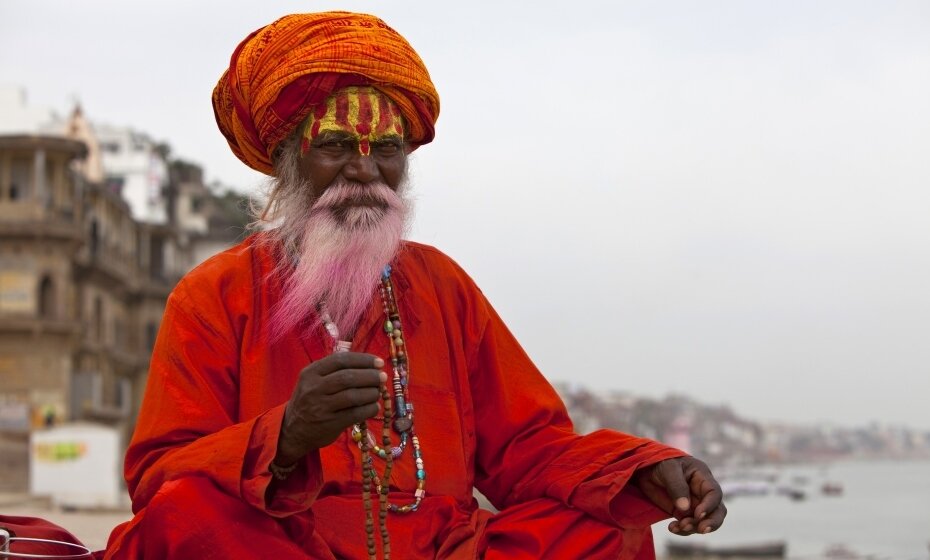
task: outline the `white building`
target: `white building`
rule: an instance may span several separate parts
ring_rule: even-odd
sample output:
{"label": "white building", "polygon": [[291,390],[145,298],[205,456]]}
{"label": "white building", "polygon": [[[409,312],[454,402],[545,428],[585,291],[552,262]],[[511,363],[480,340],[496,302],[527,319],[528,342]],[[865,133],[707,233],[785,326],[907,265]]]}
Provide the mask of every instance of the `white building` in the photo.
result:
{"label": "white building", "polygon": [[[75,115],[65,118],[48,108],[29,106],[25,89],[13,86],[0,86],[0,134],[56,134],[82,140],[89,147],[88,169],[83,170],[90,181],[102,181],[110,191],[121,196],[130,206],[133,219],[153,225],[165,225],[168,221],[168,213],[166,191],[169,180],[166,148],[145,134],[129,128],[97,124],[86,124],[87,130],[73,130]],[[98,177],[95,171],[102,168],[104,176]],[[79,117],[82,110],[78,106],[74,111]]]}
{"label": "white building", "polygon": [[169,180],[166,150],[147,135],[126,127],[116,127],[105,125],[95,125],[94,132],[100,147],[102,162],[106,175],[104,182],[111,191],[121,195],[129,205],[134,219],[147,223],[162,225],[168,223],[168,213],[166,191]]}
{"label": "white building", "polygon": [[0,85],[0,135],[21,134],[34,134],[47,131],[49,127],[54,127],[56,123],[62,123],[60,118],[51,108],[28,106],[26,91],[21,87]]}

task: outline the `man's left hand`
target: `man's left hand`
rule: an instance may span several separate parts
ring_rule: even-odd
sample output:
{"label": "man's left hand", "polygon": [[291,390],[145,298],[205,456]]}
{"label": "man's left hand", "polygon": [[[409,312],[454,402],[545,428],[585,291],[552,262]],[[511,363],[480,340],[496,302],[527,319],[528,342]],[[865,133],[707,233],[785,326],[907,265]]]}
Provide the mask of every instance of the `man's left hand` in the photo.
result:
{"label": "man's left hand", "polygon": [[691,456],[665,460],[637,471],[635,479],[640,489],[654,504],[675,517],[668,527],[670,532],[680,535],[702,534],[714,531],[721,526],[728,511],[722,501],[722,492],[720,486],[705,463]]}

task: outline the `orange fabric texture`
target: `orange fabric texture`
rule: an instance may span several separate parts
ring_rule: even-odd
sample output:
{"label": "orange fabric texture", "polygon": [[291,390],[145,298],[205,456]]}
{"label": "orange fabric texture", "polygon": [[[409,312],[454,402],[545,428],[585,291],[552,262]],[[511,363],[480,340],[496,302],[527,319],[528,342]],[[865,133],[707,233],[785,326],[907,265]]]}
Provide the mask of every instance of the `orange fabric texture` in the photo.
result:
{"label": "orange fabric texture", "polygon": [[[308,456],[276,491],[267,495],[272,476],[268,467],[275,453],[284,408],[303,366],[330,353],[326,331],[302,337],[297,331],[271,344],[267,339],[270,310],[281,297],[280,285],[269,277],[273,256],[251,238],[205,262],[185,277],[171,294],[153,354],[146,394],[126,460],[126,476],[136,518],[113,531],[107,552],[108,559],[185,557],[147,548],[192,530],[187,524],[160,519],[159,508],[149,509],[168,495],[183,496],[190,479],[205,479],[209,486],[243,507],[235,510],[216,504],[213,521],[229,518],[213,538],[240,542],[247,549],[236,558],[264,558],[257,542],[242,542],[240,532],[258,513],[276,528],[266,539],[287,539],[308,558],[366,558],[360,451],[347,431],[332,444]],[[388,516],[394,558],[475,558],[487,547],[513,551],[520,543],[507,541],[507,530],[492,531],[495,519],[472,500],[475,487],[504,512],[544,499],[582,512],[592,523],[617,528],[624,547],[649,547],[640,558],[651,558],[650,524],[667,516],[628,484],[636,469],[683,453],[655,442],[604,429],[584,436],[575,434],[563,404],[468,276],[452,260],[433,248],[407,241],[393,264],[393,278],[410,358],[410,397],[416,407],[416,426],[428,475],[425,497],[417,513]],[[356,332],[352,350],[388,357],[381,304],[376,297]],[[391,482],[391,501],[410,503],[417,483],[413,461],[406,455],[395,461]],[[542,520],[534,530],[531,513],[551,511],[544,506],[526,509],[498,527],[526,518],[519,525],[545,543],[552,528]],[[204,535],[199,545],[206,552],[217,544]]]}
{"label": "orange fabric texture", "polygon": [[218,126],[237,157],[252,168],[269,175],[273,172],[271,156],[275,147],[303,121],[314,106],[341,87],[370,85],[387,95],[400,109],[406,120],[407,139],[414,147],[431,142],[439,112],[438,94],[421,59],[404,38],[380,19],[370,15],[345,12],[325,12],[286,16],[252,33],[235,49],[228,69],[220,79],[213,93],[213,106]]}

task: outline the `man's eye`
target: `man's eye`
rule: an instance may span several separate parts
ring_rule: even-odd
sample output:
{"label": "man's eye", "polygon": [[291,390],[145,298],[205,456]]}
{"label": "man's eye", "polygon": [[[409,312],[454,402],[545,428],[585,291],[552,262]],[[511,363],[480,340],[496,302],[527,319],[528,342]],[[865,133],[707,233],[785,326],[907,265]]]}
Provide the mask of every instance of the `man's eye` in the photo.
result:
{"label": "man's eye", "polygon": [[335,150],[339,150],[344,149],[348,147],[348,142],[344,140],[328,140],[324,142],[319,146],[325,149]]}
{"label": "man's eye", "polygon": [[379,142],[374,145],[374,149],[376,150],[379,155],[386,156],[394,155],[400,150],[400,146],[397,142],[389,141],[384,142]]}

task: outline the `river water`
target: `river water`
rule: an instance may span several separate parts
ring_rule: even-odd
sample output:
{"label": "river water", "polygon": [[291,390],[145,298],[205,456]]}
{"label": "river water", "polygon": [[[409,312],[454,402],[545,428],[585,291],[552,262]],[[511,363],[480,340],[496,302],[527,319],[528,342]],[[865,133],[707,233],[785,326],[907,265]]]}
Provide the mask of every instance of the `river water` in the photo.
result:
{"label": "river water", "polygon": [[[680,537],[667,532],[667,522],[654,526],[657,552],[662,557],[667,541],[723,545],[746,544],[778,540],[786,540],[788,558],[801,559],[825,558],[826,549],[840,545],[856,555],[842,557],[905,560],[928,560],[930,554],[930,461],[858,461],[821,465],[808,465],[773,467],[760,469],[778,476],[777,485],[788,483],[805,491],[805,499],[796,501],[774,492],[761,496],[734,497],[726,502],[729,513],[722,529],[712,535]],[[845,491],[839,496],[826,496],[821,493],[821,484],[826,481],[841,483]]]}

